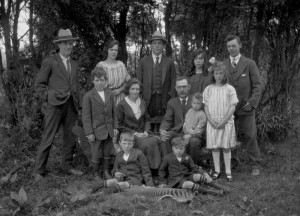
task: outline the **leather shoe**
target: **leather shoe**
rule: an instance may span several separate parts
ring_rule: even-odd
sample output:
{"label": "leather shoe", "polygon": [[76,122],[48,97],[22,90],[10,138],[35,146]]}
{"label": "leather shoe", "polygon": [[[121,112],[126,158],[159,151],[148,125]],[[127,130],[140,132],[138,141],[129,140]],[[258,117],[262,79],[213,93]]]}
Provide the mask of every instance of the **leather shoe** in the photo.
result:
{"label": "leather shoe", "polygon": [[252,174],[250,175],[255,176],[261,175],[260,174],[260,170],[256,168],[253,168],[252,170]]}
{"label": "leather shoe", "polygon": [[103,179],[106,180],[113,179],[113,178],[110,174],[108,170],[104,170],[103,175]]}
{"label": "leather shoe", "polygon": [[78,170],[76,169],[72,168],[68,170],[67,169],[67,173],[75,176],[82,176],[83,174],[84,173],[80,170]]}
{"label": "leather shoe", "polygon": [[44,177],[40,174],[35,174],[34,178],[34,182],[37,182],[41,181]]}

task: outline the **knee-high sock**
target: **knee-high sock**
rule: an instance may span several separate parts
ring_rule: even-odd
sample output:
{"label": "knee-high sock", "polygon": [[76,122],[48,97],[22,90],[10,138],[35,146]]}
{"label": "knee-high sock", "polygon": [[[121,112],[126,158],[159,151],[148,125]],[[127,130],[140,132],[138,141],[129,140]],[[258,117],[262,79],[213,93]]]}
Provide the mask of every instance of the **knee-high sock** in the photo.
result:
{"label": "knee-high sock", "polygon": [[213,159],[214,163],[215,171],[216,172],[220,173],[220,152],[219,150],[215,151],[214,150],[212,151]]}
{"label": "knee-high sock", "polygon": [[223,155],[224,159],[226,172],[227,174],[231,174],[231,152],[230,150],[228,151],[223,151]]}

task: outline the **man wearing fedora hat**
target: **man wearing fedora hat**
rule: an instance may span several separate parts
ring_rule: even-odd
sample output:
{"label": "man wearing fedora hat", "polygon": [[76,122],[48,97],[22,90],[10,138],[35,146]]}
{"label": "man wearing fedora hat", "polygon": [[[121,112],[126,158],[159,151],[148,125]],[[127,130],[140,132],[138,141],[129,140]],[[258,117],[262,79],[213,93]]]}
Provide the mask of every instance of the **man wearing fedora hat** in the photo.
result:
{"label": "man wearing fedora hat", "polygon": [[68,29],[59,29],[58,36],[53,42],[59,47],[59,53],[56,54],[45,59],[42,63],[41,69],[37,75],[34,86],[37,94],[41,99],[47,102],[47,105],[45,117],[45,126],[42,137],[42,140],[37,153],[35,168],[35,181],[40,180],[46,173],[46,167],[51,147],[57,131],[61,124],[63,127],[63,145],[61,150],[62,156],[62,167],[64,171],[70,174],[79,176],[83,174],[83,172],[72,167],[73,153],[76,143],[71,130],[77,119],[81,99],[79,91],[78,73],[79,68],[76,62],[69,57],[71,53],[74,45],[74,41],[78,39],[73,37],[71,31]]}
{"label": "man wearing fedora hat", "polygon": [[176,72],[174,62],[172,59],[163,55],[163,50],[164,46],[167,42],[164,36],[159,31],[155,31],[150,41],[152,50],[152,54],[148,56],[143,57],[140,61],[139,67],[136,74],[137,78],[143,83],[143,89],[142,96],[146,103],[147,109],[151,118],[159,116],[163,116],[165,113],[168,100],[176,96],[175,87]]}

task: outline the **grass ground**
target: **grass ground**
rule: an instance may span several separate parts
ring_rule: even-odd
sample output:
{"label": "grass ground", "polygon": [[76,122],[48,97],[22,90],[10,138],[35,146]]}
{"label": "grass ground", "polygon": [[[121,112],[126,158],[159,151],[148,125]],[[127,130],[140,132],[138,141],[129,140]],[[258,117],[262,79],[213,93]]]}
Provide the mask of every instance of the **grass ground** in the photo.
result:
{"label": "grass ground", "polygon": [[[232,215],[236,216],[243,215],[247,216],[262,215],[295,216],[300,214],[300,150],[299,139],[294,138],[284,143],[274,144],[271,146],[263,148],[262,155],[262,175],[253,178],[250,174],[250,167],[246,165],[246,161],[243,161],[237,169],[233,171],[234,180],[231,184],[226,181],[224,176],[217,180],[219,184],[228,186],[232,189],[229,194],[222,197],[200,194],[195,197],[192,203],[188,204],[180,203],[170,199],[164,199],[160,201],[130,197],[126,197],[119,194],[104,197],[102,196],[74,201],[65,191],[71,192],[72,195],[81,194],[88,190],[89,187],[95,183],[90,173],[80,178],[69,176],[65,176],[58,170],[59,162],[57,158],[52,157],[49,164],[50,172],[45,179],[38,184],[33,184],[31,175],[32,169],[32,164],[27,169],[23,168],[18,171],[16,178],[6,182],[2,181],[0,193],[0,215],[12,215],[15,211],[15,215],[54,215],[58,216],[69,215],[99,215],[148,216],[153,215],[157,216],[162,215],[172,216],[181,215],[217,215],[228,216]],[[18,192],[21,187],[25,189],[27,196],[27,201],[21,205],[11,200],[11,192]],[[81,168],[89,172],[85,160],[82,155],[75,160]],[[58,150],[54,149],[51,155],[58,155]],[[244,158],[243,151],[240,150],[242,159]]]}

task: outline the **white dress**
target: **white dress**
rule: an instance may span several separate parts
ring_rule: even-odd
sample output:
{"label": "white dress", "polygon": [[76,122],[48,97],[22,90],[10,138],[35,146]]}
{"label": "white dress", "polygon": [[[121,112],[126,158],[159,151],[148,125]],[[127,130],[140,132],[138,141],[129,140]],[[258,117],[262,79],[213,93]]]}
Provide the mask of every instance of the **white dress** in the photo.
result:
{"label": "white dress", "polygon": [[[102,67],[106,71],[108,79],[108,87],[110,90],[114,90],[119,88],[126,82],[130,79],[130,76],[123,62],[121,61],[117,61],[116,64],[110,65],[112,64],[108,64],[103,61],[102,61],[98,63],[96,67]],[[115,101],[117,105],[124,97],[125,95],[122,91],[121,93],[115,96]]]}
{"label": "white dress", "polygon": [[[238,100],[234,87],[228,84],[226,84],[220,87],[213,84],[206,87],[203,93],[203,103],[208,107],[208,111],[210,116],[216,123],[220,123],[224,117],[225,117],[229,110],[231,105],[237,104]],[[236,146],[236,135],[234,123],[234,118],[233,114],[226,124],[224,129],[214,129],[211,124],[207,121],[207,149],[219,149],[221,148],[226,149],[232,148]]]}

